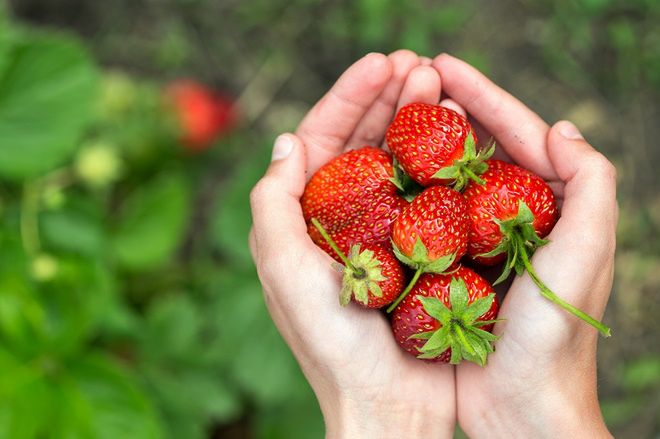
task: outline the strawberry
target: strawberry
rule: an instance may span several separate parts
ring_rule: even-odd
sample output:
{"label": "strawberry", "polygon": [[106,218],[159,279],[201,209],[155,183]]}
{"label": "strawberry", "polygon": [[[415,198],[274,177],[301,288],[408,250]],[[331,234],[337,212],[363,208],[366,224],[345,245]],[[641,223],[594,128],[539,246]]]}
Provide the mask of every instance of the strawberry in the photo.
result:
{"label": "strawberry", "polygon": [[167,96],[171,102],[181,130],[181,141],[190,151],[197,152],[205,150],[216,140],[231,130],[235,124],[237,119],[236,109],[232,100],[193,80],[179,80],[169,85],[166,91]]}
{"label": "strawberry", "polygon": [[[516,257],[514,250],[518,241],[511,235],[518,234],[526,244],[526,248],[536,248],[546,243],[542,238],[548,235],[558,219],[558,211],[552,190],[541,178],[518,166],[497,160],[488,160],[488,170],[481,176],[485,184],[470,183],[464,193],[468,203],[468,211],[471,219],[467,254],[480,264],[493,265],[501,262],[507,254],[512,258]],[[510,272],[512,260],[510,259],[503,278]],[[518,269],[525,268],[518,265]]]}
{"label": "strawberry", "polygon": [[464,359],[485,365],[489,353],[493,352],[492,343],[498,338],[491,333],[498,310],[498,304],[492,285],[471,270],[460,265],[452,274],[424,274],[403,302],[397,306],[392,315],[392,328],[396,340],[404,350],[422,359],[457,364]]}
{"label": "strawberry", "polygon": [[369,308],[380,308],[395,300],[404,287],[404,270],[393,253],[389,245],[379,244],[353,245],[348,257],[338,248],[336,244],[317,220],[313,217],[311,222],[344,264],[341,268],[343,275],[342,288],[340,294],[340,304],[345,307],[352,298],[358,303]]}
{"label": "strawberry", "polygon": [[464,193],[467,200],[470,224],[468,255],[477,262],[486,265],[492,265],[506,259],[502,275],[495,281],[495,285],[506,279],[513,269],[519,275],[527,272],[546,298],[598,329],[605,336],[610,336],[610,328],[566,302],[549,289],[539,278],[530,262],[533,251],[549,242],[543,239],[550,233],[558,218],[558,210],[552,190],[540,177],[518,166],[497,160],[488,160],[488,169],[482,176],[483,184],[469,183]]}
{"label": "strawberry", "polygon": [[367,244],[389,242],[393,222],[407,204],[405,200],[397,194],[397,188],[392,181],[394,174],[391,156],[383,150],[373,147],[363,148],[346,152],[322,166],[310,179],[301,198],[301,204],[304,218],[308,225],[308,232],[314,242],[322,248],[339,262],[339,258],[322,237],[320,233],[311,223],[311,218],[316,218],[336,242],[342,252],[347,253],[354,244]]}
{"label": "strawberry", "polygon": [[466,118],[453,110],[442,106],[420,103],[414,103],[402,107],[387,130],[386,137],[388,146],[405,172],[414,180],[423,186],[429,186],[437,184],[453,184],[456,190],[462,190],[470,179],[480,182],[479,174],[485,172],[487,166],[484,162],[494,152],[494,146],[482,153],[476,153],[477,137]]}
{"label": "strawberry", "polygon": [[404,210],[395,221],[392,231],[392,240],[396,256],[404,263],[415,269],[416,273],[411,282],[401,295],[387,311],[391,311],[405,296],[423,272],[443,273],[464,255],[467,249],[467,244],[469,225],[469,218],[467,214],[467,204],[462,194],[452,189],[442,186],[434,186],[426,189],[413,200]]}

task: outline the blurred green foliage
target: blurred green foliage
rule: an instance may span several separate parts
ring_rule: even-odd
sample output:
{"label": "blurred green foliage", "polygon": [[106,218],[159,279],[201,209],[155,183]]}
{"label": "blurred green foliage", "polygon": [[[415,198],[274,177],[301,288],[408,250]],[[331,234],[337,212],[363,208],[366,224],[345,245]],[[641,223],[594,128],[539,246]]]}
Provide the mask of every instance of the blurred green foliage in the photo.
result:
{"label": "blurred green foliage", "polygon": [[[178,0],[167,2],[56,0],[13,0],[11,22],[0,6],[0,438],[61,437],[213,437],[304,438],[321,436],[323,427],[317,403],[296,364],[268,317],[246,243],[250,224],[248,193],[268,163],[270,142],[276,133],[291,129],[344,68],[367,51],[388,52],[404,47],[430,57],[444,50],[463,57],[517,95],[549,121],[569,117],[616,164],[619,172],[621,216],[615,289],[606,317],[616,336],[601,344],[599,386],[605,418],[616,437],[654,437],[658,435],[660,333],[657,292],[660,287],[660,204],[657,169],[660,152],[651,142],[660,136],[660,3],[654,0],[479,0],[447,1],[339,0],[250,1]],[[197,156],[180,146],[172,122],[163,111],[161,82],[189,75],[236,94],[244,118],[240,129]],[[73,30],[78,36],[35,27],[34,23]]]}
{"label": "blurred green foliage", "polygon": [[[318,407],[295,362],[267,315],[246,244],[250,216],[245,201],[252,184],[267,165],[259,159],[217,181],[211,176],[212,167],[235,156],[245,139],[239,134],[220,143],[217,149],[195,156],[179,143],[158,86],[115,72],[100,75],[89,54],[75,37],[3,22],[0,50],[0,291],[0,438],[76,437],[206,437],[218,426],[241,419],[262,437],[303,437],[322,428]],[[206,185],[224,186],[206,206],[195,206],[195,194]],[[303,412],[308,414],[298,433],[288,427]],[[214,212],[208,224],[194,216],[201,208]]]}

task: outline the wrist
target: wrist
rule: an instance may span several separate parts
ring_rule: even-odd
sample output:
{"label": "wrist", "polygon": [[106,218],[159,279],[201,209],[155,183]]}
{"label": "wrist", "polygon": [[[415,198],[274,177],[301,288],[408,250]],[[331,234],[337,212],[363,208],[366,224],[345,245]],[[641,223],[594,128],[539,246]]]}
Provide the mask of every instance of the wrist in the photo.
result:
{"label": "wrist", "polygon": [[465,426],[461,419],[461,425],[470,438],[511,437],[533,437],[544,438],[569,437],[612,438],[603,420],[595,390],[584,389],[579,386],[563,386],[556,382],[544,391],[539,389],[532,395],[526,393],[511,395],[500,401],[489,401],[472,415]]}
{"label": "wrist", "polygon": [[451,413],[444,413],[424,405],[416,405],[407,401],[403,403],[377,400],[371,401],[357,400],[352,398],[344,397],[337,400],[332,404],[322,404],[322,409],[326,426],[326,439],[333,439],[372,438],[376,439],[401,438],[453,438],[455,415]]}

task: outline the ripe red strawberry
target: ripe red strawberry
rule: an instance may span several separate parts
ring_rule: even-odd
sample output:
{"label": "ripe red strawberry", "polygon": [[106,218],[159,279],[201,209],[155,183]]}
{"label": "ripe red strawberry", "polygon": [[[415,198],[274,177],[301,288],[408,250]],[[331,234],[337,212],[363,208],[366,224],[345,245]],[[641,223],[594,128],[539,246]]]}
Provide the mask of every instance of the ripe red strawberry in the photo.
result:
{"label": "ripe red strawberry", "polygon": [[394,301],[403,289],[404,285],[404,270],[393,253],[390,245],[378,244],[367,244],[363,246],[357,244],[352,247],[348,257],[338,248],[336,244],[316,219],[312,218],[312,223],[335,253],[344,264],[341,268],[344,274],[342,288],[340,295],[340,304],[345,307],[352,298],[358,303],[369,308],[380,308]]}
{"label": "ripe red strawberry", "polygon": [[347,253],[354,244],[365,244],[387,242],[390,238],[392,224],[407,203],[397,192],[397,188],[391,180],[394,176],[391,156],[383,150],[373,147],[366,147],[344,153],[326,164],[315,173],[307,185],[301,199],[303,215],[308,225],[308,232],[314,242],[339,261],[338,257],[311,223],[311,218],[316,218],[337,243],[342,252]]}
{"label": "ripe red strawberry", "polygon": [[495,281],[495,285],[507,278],[513,269],[520,276],[526,271],[545,297],[596,328],[605,336],[610,336],[610,328],[566,302],[549,289],[539,278],[530,262],[533,251],[549,242],[543,238],[549,234],[558,219],[558,209],[551,189],[541,178],[526,170],[515,165],[495,160],[488,160],[488,170],[482,176],[484,184],[470,183],[464,193],[468,204],[470,224],[468,255],[477,262],[487,265],[495,264],[506,257],[503,274]]}
{"label": "ripe red strawberry", "polygon": [[395,221],[392,231],[392,239],[395,255],[403,262],[416,270],[415,275],[409,285],[388,310],[391,311],[408,293],[422,272],[443,273],[462,257],[466,253],[469,225],[469,218],[467,214],[467,204],[463,195],[455,190],[442,186],[434,186],[426,189],[413,200],[404,210]]}
{"label": "ripe red strawberry", "polygon": [[166,93],[171,101],[181,129],[181,141],[190,150],[196,152],[204,150],[223,135],[229,132],[235,124],[237,119],[236,109],[232,100],[193,80],[179,80],[168,86]]}
{"label": "ripe red strawberry", "polygon": [[535,248],[546,243],[542,239],[550,233],[558,218],[558,211],[552,190],[541,178],[518,166],[497,160],[488,160],[488,169],[482,176],[484,184],[469,183],[464,193],[468,203],[468,211],[471,219],[467,254],[477,262],[486,265],[493,265],[502,261],[507,254],[514,255],[515,246],[518,242],[512,235],[517,234],[530,246]]}
{"label": "ripe red strawberry", "polygon": [[478,175],[486,170],[484,162],[493,152],[493,146],[487,152],[476,154],[477,137],[466,118],[453,110],[442,106],[420,103],[412,103],[401,108],[386,133],[387,144],[402,168],[414,180],[425,187],[437,184],[454,184],[457,190],[462,190],[470,179],[480,181]]}
{"label": "ripe red strawberry", "polygon": [[489,353],[494,352],[491,343],[498,338],[490,333],[498,311],[498,303],[491,285],[472,270],[459,265],[457,270],[450,274],[423,274],[411,292],[394,311],[392,317],[392,325],[395,338],[404,350],[422,359],[456,364],[464,359],[484,365]]}

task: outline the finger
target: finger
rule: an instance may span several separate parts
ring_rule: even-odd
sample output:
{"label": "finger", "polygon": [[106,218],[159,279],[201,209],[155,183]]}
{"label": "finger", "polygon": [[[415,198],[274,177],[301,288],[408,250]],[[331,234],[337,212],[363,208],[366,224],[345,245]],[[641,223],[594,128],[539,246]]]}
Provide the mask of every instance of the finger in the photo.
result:
{"label": "finger", "polygon": [[447,54],[442,54],[434,59],[433,64],[442,78],[444,92],[462,106],[492,134],[498,143],[516,163],[534,172],[547,180],[555,180],[557,176],[548,156],[546,141],[549,127],[539,116],[514,97],[493,83],[470,65]]}
{"label": "finger", "polygon": [[428,57],[424,56],[421,56],[420,59],[420,64],[424,66],[431,66],[432,64],[432,59]]}
{"label": "finger", "polygon": [[[397,106],[397,111],[406,104],[418,102],[436,104],[439,100],[441,92],[441,87],[440,78],[435,69],[429,66],[418,66],[411,71],[404,85],[399,98]],[[387,144],[383,142],[382,148],[388,149]]]}
{"label": "finger", "polygon": [[618,211],[616,200],[616,169],[605,157],[586,142],[576,127],[568,121],[561,121],[554,125],[548,134],[548,151],[553,165],[560,179],[564,182],[563,193],[563,204],[561,222],[558,233],[573,233],[588,245],[587,254],[608,254],[613,252],[613,240],[603,239],[615,236]]}
{"label": "finger", "polygon": [[253,222],[254,246],[259,259],[257,266],[264,260],[282,260],[281,255],[287,255],[286,260],[308,252],[313,245],[306,232],[307,228],[303,216],[299,200],[304,190],[305,184],[305,149],[299,138],[291,134],[283,134],[277,138],[273,150],[273,159],[265,175],[256,185],[250,194]]}
{"label": "finger", "polygon": [[397,108],[397,110],[406,104],[418,102],[433,104],[437,104],[439,100],[441,92],[441,84],[440,77],[436,71],[431,66],[418,66],[411,71],[402,89]]}
{"label": "finger", "polygon": [[359,148],[366,145],[379,145],[382,141],[385,132],[394,115],[399,97],[407,77],[412,69],[419,65],[420,61],[418,56],[413,52],[409,50],[400,50],[392,53],[388,56],[393,67],[393,72],[389,82],[373,105],[367,112],[362,119],[347,144],[347,148]]}
{"label": "finger", "polygon": [[450,109],[455,111],[465,117],[467,117],[466,111],[458,103],[451,99],[444,99],[440,101],[439,105]]}
{"label": "finger", "polygon": [[[617,216],[615,170],[610,162],[587,143],[570,122],[560,122],[554,125],[548,135],[548,152],[560,178],[565,183],[563,207],[561,217],[548,237],[550,243],[536,251],[532,263],[538,275],[558,296],[596,318],[600,319],[604,311],[611,288]],[[514,287],[523,285],[525,291],[516,291],[517,299],[526,301],[524,307],[533,315],[552,313],[555,319],[561,319],[568,323],[588,326],[549,302],[536,295],[529,295],[529,289],[534,288],[528,276],[516,280]],[[539,311],[539,307],[545,307],[548,311]]]}
{"label": "finger", "polygon": [[331,89],[309,112],[298,127],[296,133],[307,149],[306,160],[309,177],[322,165],[341,152],[360,121],[384,89],[392,74],[392,68],[390,60],[383,54],[373,53],[367,55],[352,65],[337,81]]}

